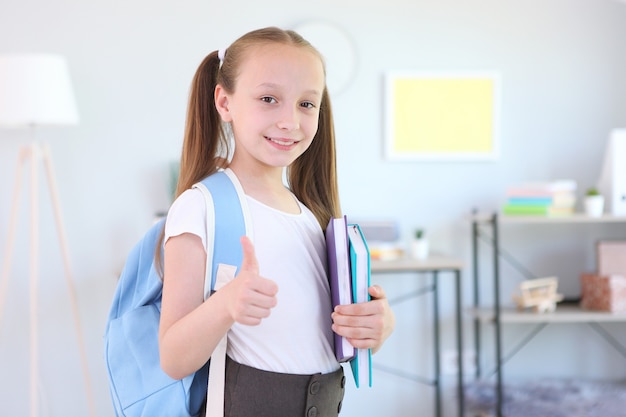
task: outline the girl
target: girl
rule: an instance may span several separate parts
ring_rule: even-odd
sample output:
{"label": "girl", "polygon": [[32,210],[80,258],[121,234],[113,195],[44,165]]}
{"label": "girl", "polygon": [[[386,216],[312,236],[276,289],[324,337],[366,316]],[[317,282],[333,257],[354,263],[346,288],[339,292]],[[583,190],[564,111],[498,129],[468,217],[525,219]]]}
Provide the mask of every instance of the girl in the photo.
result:
{"label": "girl", "polygon": [[[323,59],[317,50],[295,32],[266,28],[245,34],[224,51],[215,51],[206,57],[195,74],[191,91],[176,199],[169,211],[164,236],[164,282],[159,338],[162,369],[173,378],[180,379],[198,370],[207,362],[220,338],[228,332],[229,339],[224,407],[226,416],[330,416],[339,414],[345,378],[333,350],[333,331],[348,338],[354,347],[378,350],[392,331],[395,320],[382,289],[376,285],[370,288],[371,302],[339,307],[332,311],[326,268],[326,249],[323,231],[331,218],[341,216],[337,187],[333,119],[326,85]],[[244,189],[252,220],[254,243],[244,236],[241,241],[244,257],[239,274],[207,300],[203,300],[204,270],[206,255],[205,202],[201,193],[190,186],[219,169],[223,169]],[[283,184],[285,168],[289,188]]]}

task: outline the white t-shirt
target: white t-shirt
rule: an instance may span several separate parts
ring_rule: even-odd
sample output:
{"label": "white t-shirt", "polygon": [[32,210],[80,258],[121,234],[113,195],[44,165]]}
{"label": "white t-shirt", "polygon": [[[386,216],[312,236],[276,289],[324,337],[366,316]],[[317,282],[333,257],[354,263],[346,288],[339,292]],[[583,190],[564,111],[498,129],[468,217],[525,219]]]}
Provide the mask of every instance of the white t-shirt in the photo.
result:
{"label": "white t-shirt", "polygon": [[[326,244],[322,230],[311,211],[298,201],[302,213],[294,215],[276,210],[246,195],[249,208],[254,240],[260,275],[276,282],[278,286],[277,305],[259,326],[248,326],[235,323],[229,332],[228,355],[237,362],[260,369],[276,372],[299,374],[328,373],[336,370],[340,367],[334,355],[331,313],[332,309],[329,285],[326,273]],[[169,211],[165,229],[165,239],[185,233],[191,233],[200,237],[206,249],[206,204],[201,190],[191,189],[181,194],[172,205]],[[226,170],[230,177],[236,179],[232,171]]]}

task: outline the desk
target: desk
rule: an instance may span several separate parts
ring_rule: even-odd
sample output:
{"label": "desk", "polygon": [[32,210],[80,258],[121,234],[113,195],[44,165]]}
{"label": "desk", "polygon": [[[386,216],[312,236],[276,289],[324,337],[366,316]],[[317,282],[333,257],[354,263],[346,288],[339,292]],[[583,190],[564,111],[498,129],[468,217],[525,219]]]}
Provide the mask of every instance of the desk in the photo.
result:
{"label": "desk", "polygon": [[[398,297],[395,301],[411,297],[419,296],[426,292],[433,292],[433,316],[434,364],[434,379],[426,383],[435,386],[435,417],[441,417],[442,413],[441,399],[440,338],[438,281],[440,272],[453,272],[455,284],[456,341],[457,345],[457,357],[461,359],[463,350],[462,329],[461,280],[462,260],[437,256],[432,256],[423,260],[403,259],[385,261],[377,260],[371,260],[371,274],[393,273],[420,272],[432,273],[432,286],[426,288],[417,292]],[[459,359],[457,384],[458,396],[458,417],[464,416],[463,367],[463,361]],[[385,369],[393,374],[393,369]],[[394,302],[390,298],[390,304]]]}

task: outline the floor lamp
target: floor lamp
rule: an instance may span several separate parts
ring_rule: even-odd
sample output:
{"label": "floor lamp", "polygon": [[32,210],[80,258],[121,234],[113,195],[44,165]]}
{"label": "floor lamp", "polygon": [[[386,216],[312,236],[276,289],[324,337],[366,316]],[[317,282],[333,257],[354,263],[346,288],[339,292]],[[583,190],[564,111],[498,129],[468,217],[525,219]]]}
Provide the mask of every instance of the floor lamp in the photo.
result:
{"label": "floor lamp", "polygon": [[0,128],[27,128],[33,137],[31,144],[20,149],[16,172],[10,217],[8,236],[3,265],[0,277],[0,322],[1,322],[7,290],[15,241],[22,183],[22,173],[27,163],[30,163],[30,186],[30,200],[29,313],[30,335],[30,417],[36,417],[39,411],[38,398],[39,359],[38,344],[39,228],[39,169],[42,164],[44,168],[43,174],[47,179],[65,271],[67,285],[73,312],[90,412],[92,416],[96,415],[80,321],[76,292],[71,272],[68,247],[61,215],[60,204],[49,147],[35,140],[34,135],[36,127],[74,125],[78,123],[78,114],[75,103],[67,65],[63,57],[56,55],[24,54],[26,55],[0,55]]}

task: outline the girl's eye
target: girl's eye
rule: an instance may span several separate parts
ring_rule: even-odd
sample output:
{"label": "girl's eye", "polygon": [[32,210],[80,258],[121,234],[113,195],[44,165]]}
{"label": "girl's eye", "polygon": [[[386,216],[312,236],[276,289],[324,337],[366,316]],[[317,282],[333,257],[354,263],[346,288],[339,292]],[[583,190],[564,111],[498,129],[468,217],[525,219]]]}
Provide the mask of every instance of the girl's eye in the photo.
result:
{"label": "girl's eye", "polygon": [[314,103],[310,102],[304,102],[300,104],[302,105],[301,106],[306,108],[308,109],[312,109],[316,107]]}
{"label": "girl's eye", "polygon": [[275,103],[276,101],[273,97],[267,96],[263,97],[262,96],[261,101],[262,101],[266,103]]}

